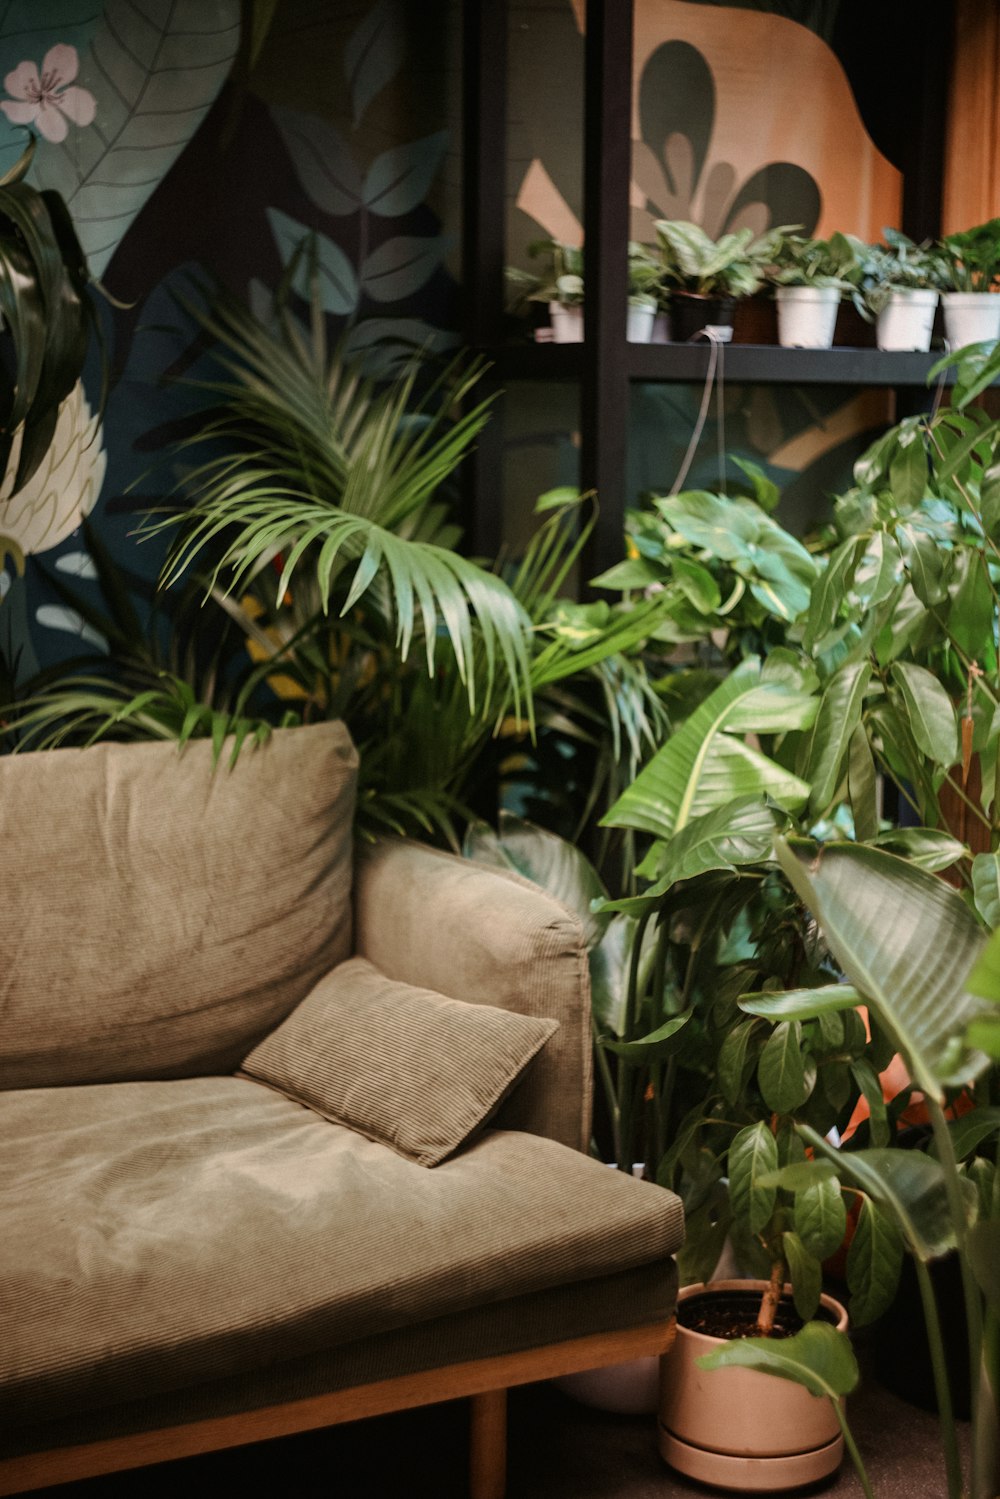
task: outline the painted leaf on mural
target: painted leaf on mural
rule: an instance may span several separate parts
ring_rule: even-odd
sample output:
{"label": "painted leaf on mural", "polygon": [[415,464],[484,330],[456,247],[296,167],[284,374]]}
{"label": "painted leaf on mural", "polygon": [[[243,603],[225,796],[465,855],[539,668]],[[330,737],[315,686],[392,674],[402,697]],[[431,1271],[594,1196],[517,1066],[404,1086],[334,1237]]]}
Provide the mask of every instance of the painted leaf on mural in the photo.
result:
{"label": "painted leaf on mural", "polygon": [[77,636],[105,652],[108,650],[108,643],[104,636],[86,622],[77,611],[61,605],[42,605],[35,612],[36,621],[44,627],[66,632]]}
{"label": "painted leaf on mural", "polygon": [[78,234],[94,275],[100,276],[138,212],[194,134],[229,74],[240,37],[240,0],[148,0],[142,7],[133,0],[105,0],[104,14],[87,54],[81,58],[76,84],[92,93],[97,102],[96,119],[88,128],[71,130],[64,143],[39,142],[32,175],[37,184],[58,190],[70,206]]}
{"label": "painted leaf on mural", "polygon": [[53,440],[39,468],[16,494],[11,497],[20,440],[16,438],[11,460],[0,488],[0,534],[17,544],[24,556],[51,549],[63,541],[95,506],[104,479],[106,460],[97,418],[92,414],[80,382],[61,405]]}
{"label": "painted leaf on mural", "polygon": [[441,131],[432,135],[389,150],[378,156],[371,166],[365,179],[363,194],[365,203],[372,212],[384,217],[404,215],[417,207],[424,199],[436,175],[448,143],[448,131]]}
{"label": "painted leaf on mural", "polygon": [[358,125],[368,106],[400,69],[403,61],[405,46],[405,30],[402,6],[395,0],[378,0],[350,38],[345,49],[345,73],[351,96],[354,126]]}
{"label": "painted leaf on mural", "polygon": [[398,374],[417,354],[438,353],[457,347],[461,340],[457,334],[436,328],[420,319],[390,317],[365,319],[348,331],[343,344],[345,354],[359,357],[364,374],[374,378],[384,378]]}
{"label": "painted leaf on mural", "polygon": [[[321,305],[328,313],[339,316],[349,315],[357,305],[359,292],[356,271],[343,250],[324,235],[315,232],[316,257]],[[303,241],[313,233],[308,227],[277,209],[269,208],[267,215],[283,264],[287,266]],[[310,297],[310,271],[307,256],[302,255],[292,284],[295,291],[307,301]]]}
{"label": "painted leaf on mural", "polygon": [[317,116],[277,106],[271,112],[291,157],[299,183],[315,205],[330,216],[347,216],[357,211],[362,202],[362,173],[345,138],[333,125]]}
{"label": "painted leaf on mural", "polygon": [[402,300],[420,289],[427,281],[441,262],[449,246],[449,236],[429,237],[400,236],[389,239],[366,258],[362,266],[361,283],[365,292],[375,300],[385,302]]}

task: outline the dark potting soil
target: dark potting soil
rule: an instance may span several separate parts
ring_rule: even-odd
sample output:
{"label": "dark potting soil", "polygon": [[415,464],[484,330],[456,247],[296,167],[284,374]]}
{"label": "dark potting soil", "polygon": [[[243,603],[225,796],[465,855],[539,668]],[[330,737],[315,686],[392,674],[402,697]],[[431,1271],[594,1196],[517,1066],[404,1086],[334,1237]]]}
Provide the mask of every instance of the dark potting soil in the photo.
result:
{"label": "dark potting soil", "polygon": [[[759,1290],[745,1291],[730,1290],[714,1292],[709,1291],[684,1299],[677,1304],[677,1321],[688,1329],[708,1336],[729,1340],[758,1335],[756,1326],[762,1295]],[[791,1300],[783,1298],[778,1304],[772,1336],[778,1338],[791,1336],[804,1326]],[[827,1308],[819,1306],[816,1319],[835,1323],[836,1319]]]}

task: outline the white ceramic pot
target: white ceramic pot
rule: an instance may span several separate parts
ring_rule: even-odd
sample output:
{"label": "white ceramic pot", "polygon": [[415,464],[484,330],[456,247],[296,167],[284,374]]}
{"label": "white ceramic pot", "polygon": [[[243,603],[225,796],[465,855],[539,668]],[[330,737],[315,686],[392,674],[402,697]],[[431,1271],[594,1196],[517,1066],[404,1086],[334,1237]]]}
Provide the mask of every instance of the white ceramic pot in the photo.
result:
{"label": "white ceramic pot", "polygon": [[557,1388],[580,1403],[592,1408],[623,1415],[651,1415],[657,1411],[659,1398],[660,1358],[655,1355],[633,1359],[620,1364],[561,1376],[553,1381]]}
{"label": "white ceramic pot", "polygon": [[946,338],[950,347],[954,349],[981,342],[997,342],[1000,337],[1000,294],[990,293],[964,293],[952,292],[942,294],[942,301]]}
{"label": "white ceramic pot", "polygon": [[656,315],[655,307],[639,305],[629,305],[627,309],[627,329],[626,333],[627,341],[638,343],[648,343],[652,341],[653,328]]}
{"label": "white ceramic pot", "polygon": [[581,304],[565,304],[551,301],[549,305],[550,321],[553,333],[553,341],[557,343],[565,343],[582,342],[584,337],[583,308]]}
{"label": "white ceramic pot", "polygon": [[[836,1415],[827,1399],[813,1396],[796,1383],[744,1368],[701,1370],[695,1359],[722,1345],[722,1340],[683,1327],[679,1320],[674,1344],[661,1361],[659,1437],[661,1455],[675,1469],[702,1482],[741,1492],[773,1493],[819,1480],[835,1470],[842,1459],[843,1441]],[[696,1294],[747,1289],[761,1295],[766,1288],[765,1281],[732,1280],[685,1287],[679,1292],[678,1305]],[[835,1317],[839,1328],[846,1329],[848,1315],[840,1304],[824,1294],[821,1304]]]}
{"label": "white ceramic pot", "polygon": [[671,341],[671,329],[669,312],[657,312],[654,318],[651,342],[655,344],[665,344]]}
{"label": "white ceramic pot", "polygon": [[781,286],[776,289],[778,332],[779,344],[784,347],[827,348],[832,346],[840,295],[837,287]]}
{"label": "white ceramic pot", "polygon": [[938,295],[935,290],[914,288],[894,290],[887,306],[877,315],[876,338],[878,348],[887,351],[915,351],[926,352],[930,347]]}

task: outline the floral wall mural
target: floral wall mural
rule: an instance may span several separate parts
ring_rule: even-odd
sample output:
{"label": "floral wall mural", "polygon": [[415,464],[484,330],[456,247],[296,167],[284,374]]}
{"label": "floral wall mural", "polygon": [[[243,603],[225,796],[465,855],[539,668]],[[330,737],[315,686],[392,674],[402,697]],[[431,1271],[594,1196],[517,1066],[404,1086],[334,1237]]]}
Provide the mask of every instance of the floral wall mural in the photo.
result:
{"label": "floral wall mural", "polygon": [[421,6],[419,16],[401,0],[347,0],[334,6],[315,0],[91,0],[0,0],[0,175],[20,158],[29,132],[37,142],[28,182],[58,191],[68,204],[90,267],[112,300],[96,299],[108,349],[110,380],[102,426],[95,419],[101,385],[96,360],[63,408],[48,458],[28,485],[11,497],[11,475],[0,487],[0,653],[19,683],[44,666],[104,645],[87,616],[101,603],[97,575],[79,527],[88,518],[106,551],[148,594],[161,562],[161,546],[136,536],[142,511],[166,494],[178,474],[170,445],[197,420],[203,347],[184,301],[198,295],[196,277],[218,279],[261,314],[302,238],[316,235],[323,303],[332,329],[374,372],[389,370],[404,350],[457,344],[456,236],[441,223],[453,201],[440,182],[446,169],[456,183],[456,93],[444,3]]}

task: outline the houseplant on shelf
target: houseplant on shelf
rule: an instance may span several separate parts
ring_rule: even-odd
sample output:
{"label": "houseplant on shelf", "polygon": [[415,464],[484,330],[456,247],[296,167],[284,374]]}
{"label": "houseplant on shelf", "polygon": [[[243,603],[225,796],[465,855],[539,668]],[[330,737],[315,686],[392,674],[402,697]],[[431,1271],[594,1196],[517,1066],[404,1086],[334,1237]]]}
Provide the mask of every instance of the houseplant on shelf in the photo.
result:
{"label": "houseplant on shelf", "polygon": [[859,253],[860,265],[859,291],[865,311],[876,320],[876,342],[879,349],[927,351],[930,347],[935,311],[942,286],[947,284],[944,258],[941,251],[928,243],[916,244],[899,230],[883,229],[884,243],[864,246]]}
{"label": "houseplant on shelf", "polygon": [[781,233],[766,273],[766,281],[775,287],[778,315],[778,342],[785,347],[830,348],[833,342],[838,308],[843,295],[854,293],[860,274],[859,259],[860,242],[838,231],[828,239],[806,237],[793,233]]}
{"label": "houseplant on shelf", "polygon": [[942,296],[946,338],[953,349],[987,341],[996,342],[1000,335],[1000,218],[995,218],[978,226],[946,236],[940,242],[944,261],[945,289]]}
{"label": "houseplant on shelf", "polygon": [[724,341],[731,337],[735,300],[752,296],[764,282],[764,269],[772,261],[776,246],[788,228],[775,229],[757,237],[749,227],[725,234],[715,242],[697,225],[687,221],[657,220],[654,225],[660,248],[662,284],[669,297],[673,341],[685,342],[707,327],[719,330],[717,336]]}
{"label": "houseplant on shelf", "polygon": [[[528,249],[529,256],[547,262],[542,273],[526,272],[516,267],[506,267],[507,281],[513,295],[513,311],[527,302],[541,302],[548,306],[553,342],[581,342],[584,336],[584,251],[578,247],[551,238],[532,242]],[[628,303],[626,337],[630,342],[650,342],[658,302],[660,267],[654,249],[636,242],[628,242]]]}

